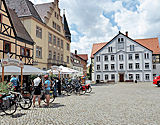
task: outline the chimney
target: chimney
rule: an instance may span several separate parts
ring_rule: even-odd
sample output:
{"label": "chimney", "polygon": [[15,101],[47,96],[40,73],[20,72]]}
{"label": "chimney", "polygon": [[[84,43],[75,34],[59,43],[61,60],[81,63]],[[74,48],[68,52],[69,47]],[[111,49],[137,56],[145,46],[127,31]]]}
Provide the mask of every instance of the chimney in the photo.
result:
{"label": "chimney", "polygon": [[128,38],[128,31],[126,31],[126,35]]}
{"label": "chimney", "polygon": [[77,55],[77,50],[75,50],[75,54]]}

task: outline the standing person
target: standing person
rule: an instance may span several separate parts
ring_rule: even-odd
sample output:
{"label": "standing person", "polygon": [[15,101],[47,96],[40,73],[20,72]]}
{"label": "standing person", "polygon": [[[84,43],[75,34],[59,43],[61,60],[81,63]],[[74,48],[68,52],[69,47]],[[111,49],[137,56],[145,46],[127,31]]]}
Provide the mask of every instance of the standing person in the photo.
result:
{"label": "standing person", "polygon": [[50,82],[48,79],[48,75],[46,75],[44,76],[45,80],[44,86],[45,88],[45,95],[47,103],[46,107],[47,106],[49,106],[50,96],[49,94],[50,88],[51,83]]}
{"label": "standing person", "polygon": [[41,107],[40,102],[41,104],[41,95],[42,81],[40,73],[37,78],[35,78],[33,83],[32,86],[34,86],[34,90],[33,103],[33,107],[35,107],[35,99],[38,95],[38,101],[39,107]]}
{"label": "standing person", "polygon": [[61,95],[61,81],[58,77],[57,80],[57,84],[58,90],[58,94]]}
{"label": "standing person", "polygon": [[10,82],[14,88],[14,91],[17,92],[18,92],[19,85],[19,81],[14,74],[13,76],[12,74],[10,81]]}
{"label": "standing person", "polygon": [[53,77],[53,80],[54,92],[55,97],[57,97],[57,83],[55,77]]}

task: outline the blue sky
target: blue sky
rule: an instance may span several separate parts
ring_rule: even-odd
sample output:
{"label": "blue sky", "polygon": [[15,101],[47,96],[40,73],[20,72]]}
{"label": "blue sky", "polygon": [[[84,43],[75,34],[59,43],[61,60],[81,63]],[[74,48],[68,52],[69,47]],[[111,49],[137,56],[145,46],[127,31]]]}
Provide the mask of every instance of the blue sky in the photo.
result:
{"label": "blue sky", "polygon": [[[70,30],[72,34],[71,51],[73,53],[75,49],[78,50],[78,53],[87,53],[89,58],[90,58],[93,43],[107,42],[107,41],[111,40],[114,36],[118,34],[119,30],[123,33],[127,31],[129,32],[129,36],[133,39],[149,38],[154,37],[159,37],[160,35],[160,0],[104,0],[59,0],[59,6],[61,10],[61,16],[63,12],[62,10],[65,9],[66,11],[66,15]],[[50,2],[54,2],[54,0],[30,0],[35,4]]]}

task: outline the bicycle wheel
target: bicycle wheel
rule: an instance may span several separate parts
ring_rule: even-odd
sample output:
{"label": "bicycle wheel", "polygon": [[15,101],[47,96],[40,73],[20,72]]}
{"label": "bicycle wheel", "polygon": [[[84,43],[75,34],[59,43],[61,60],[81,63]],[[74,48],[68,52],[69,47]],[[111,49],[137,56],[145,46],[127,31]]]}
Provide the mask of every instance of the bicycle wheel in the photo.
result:
{"label": "bicycle wheel", "polygon": [[[49,103],[51,103],[55,100],[54,91],[50,91],[49,93],[50,95],[50,99]],[[47,103],[46,98],[44,100],[45,103]]]}
{"label": "bicycle wheel", "polygon": [[81,95],[84,95],[86,92],[86,88],[82,88],[82,86],[79,91],[80,96]]}
{"label": "bicycle wheel", "polygon": [[21,108],[26,110],[30,108],[32,104],[32,100],[29,98],[31,97],[26,96],[22,97],[19,101],[19,104]]}
{"label": "bicycle wheel", "polygon": [[92,89],[90,86],[87,90],[87,93],[89,93],[93,90]]}
{"label": "bicycle wheel", "polygon": [[17,108],[16,102],[14,100],[10,99],[9,100],[10,103],[9,106],[5,106],[1,105],[1,108],[3,112],[7,115],[11,115],[15,113]]}

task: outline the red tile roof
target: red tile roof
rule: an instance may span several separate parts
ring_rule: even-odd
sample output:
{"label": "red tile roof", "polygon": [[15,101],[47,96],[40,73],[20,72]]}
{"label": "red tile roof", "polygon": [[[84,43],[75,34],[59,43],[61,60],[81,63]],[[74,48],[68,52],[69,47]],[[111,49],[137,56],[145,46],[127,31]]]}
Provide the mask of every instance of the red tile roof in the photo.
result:
{"label": "red tile roof", "polygon": [[93,44],[91,55],[91,58],[94,58],[94,55],[93,54],[100,50],[103,46],[107,44],[107,42],[103,43],[97,43]]}
{"label": "red tile roof", "polygon": [[88,59],[88,54],[78,54],[78,56],[87,61]]}
{"label": "red tile roof", "polygon": [[[148,48],[148,49],[153,51],[153,54],[160,54],[159,41],[157,36],[156,38],[152,38],[142,39],[136,39],[135,41],[145,47]],[[106,43],[99,43],[93,44],[91,55],[91,58],[95,58],[94,57],[93,53],[94,54],[97,52],[109,42],[104,42]]]}
{"label": "red tile roof", "polygon": [[159,41],[157,36],[156,38],[152,38],[142,39],[136,39],[135,41],[149,49],[153,51],[153,54],[160,54]]}

